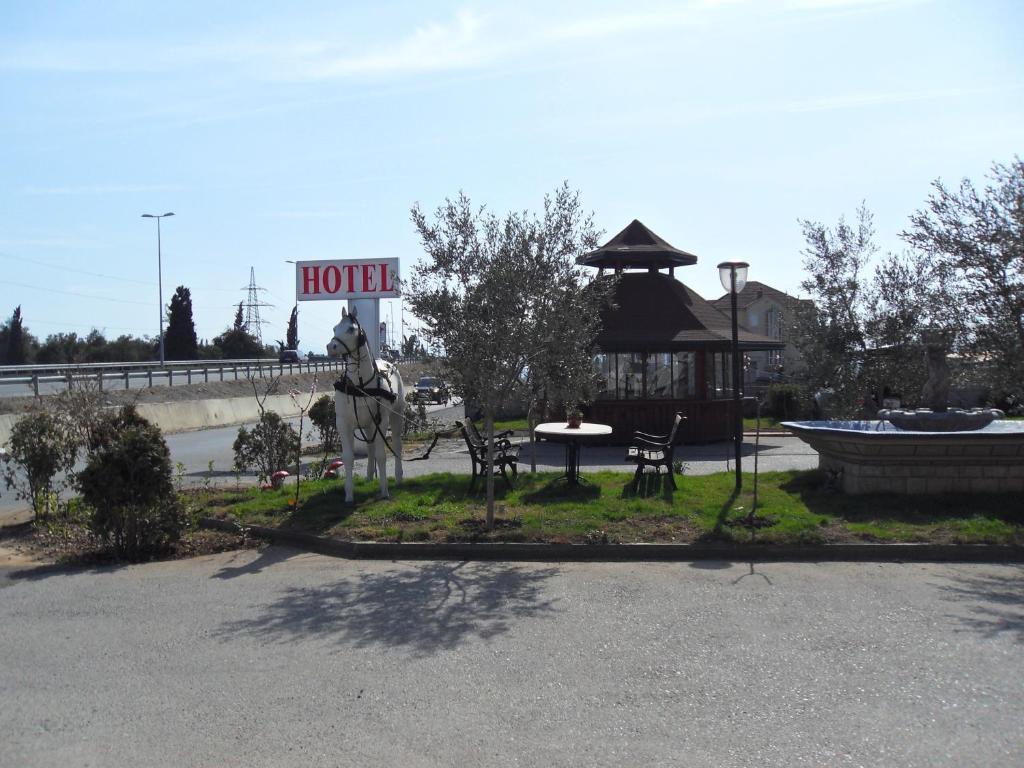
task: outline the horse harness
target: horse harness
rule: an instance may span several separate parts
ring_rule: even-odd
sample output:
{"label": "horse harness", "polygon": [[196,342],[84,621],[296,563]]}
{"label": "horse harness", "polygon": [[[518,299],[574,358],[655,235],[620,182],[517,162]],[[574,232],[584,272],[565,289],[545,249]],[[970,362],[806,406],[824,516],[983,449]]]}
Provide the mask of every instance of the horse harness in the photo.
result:
{"label": "horse harness", "polygon": [[[369,445],[380,434],[392,455],[397,456],[386,435],[386,430],[382,428],[381,405],[379,401],[383,399],[394,405],[398,396],[389,387],[382,386],[386,381],[380,371],[372,353],[370,359],[374,374],[368,382],[360,379],[358,383],[352,381],[347,372],[333,384],[335,390],[351,397],[353,412],[353,427],[361,432],[362,439]],[[359,426],[357,410],[357,398],[369,398],[378,400],[377,409],[367,408],[374,423],[374,434],[368,437],[362,427]],[[369,346],[365,332],[360,326],[357,341],[357,347],[354,355],[345,354],[350,357],[354,356],[357,369],[360,347]],[[335,335],[334,339],[347,351],[347,345]],[[374,381],[378,382],[376,386],[368,386]]]}

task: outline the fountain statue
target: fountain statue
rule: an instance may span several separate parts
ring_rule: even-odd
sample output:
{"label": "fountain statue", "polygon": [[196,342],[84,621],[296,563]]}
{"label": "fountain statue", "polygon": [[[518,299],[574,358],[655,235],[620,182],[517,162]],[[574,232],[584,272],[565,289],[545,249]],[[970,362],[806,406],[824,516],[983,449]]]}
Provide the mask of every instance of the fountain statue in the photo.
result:
{"label": "fountain statue", "polygon": [[928,377],[922,389],[921,402],[926,407],[915,410],[883,409],[878,412],[878,418],[885,420],[897,427],[906,430],[932,432],[953,432],[983,429],[995,419],[1004,417],[1003,411],[992,408],[988,409],[976,408],[968,410],[948,407],[951,373],[946,357],[951,341],[949,334],[941,331],[927,331],[922,336]]}

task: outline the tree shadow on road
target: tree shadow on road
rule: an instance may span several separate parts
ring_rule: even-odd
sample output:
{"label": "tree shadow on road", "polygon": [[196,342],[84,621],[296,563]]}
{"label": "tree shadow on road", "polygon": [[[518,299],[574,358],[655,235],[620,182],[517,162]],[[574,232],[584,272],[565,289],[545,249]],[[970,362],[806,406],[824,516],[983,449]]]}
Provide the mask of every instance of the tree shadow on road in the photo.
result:
{"label": "tree shadow on road", "polygon": [[[239,551],[232,555],[231,563],[224,566],[210,578],[226,580],[246,575],[256,574],[274,565],[296,556],[300,552],[284,547],[263,547],[255,558],[250,558],[250,551]],[[234,564],[237,560],[238,564]]]}
{"label": "tree shadow on road", "polygon": [[970,602],[966,613],[948,614],[949,618],[961,623],[965,629],[976,632],[987,638],[1007,636],[1019,644],[1024,643],[1024,567],[1017,567],[1007,573],[963,576],[953,583],[940,585],[950,602]]}
{"label": "tree shadow on road", "polygon": [[225,642],[243,634],[279,643],[303,639],[321,638],[358,648],[381,647],[406,650],[416,656],[425,656],[457,647],[469,637],[487,639],[509,632],[517,620],[553,616],[556,601],[544,596],[544,583],[559,572],[557,568],[542,568],[500,563],[433,563],[397,568],[381,573],[366,573],[317,588],[291,588],[268,606],[260,606],[257,616],[225,623],[216,635]]}

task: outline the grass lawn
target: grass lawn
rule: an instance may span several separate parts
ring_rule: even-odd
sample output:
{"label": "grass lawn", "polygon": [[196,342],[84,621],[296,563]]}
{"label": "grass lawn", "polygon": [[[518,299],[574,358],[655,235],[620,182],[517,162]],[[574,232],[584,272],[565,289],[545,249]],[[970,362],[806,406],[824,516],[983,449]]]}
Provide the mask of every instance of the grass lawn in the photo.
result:
{"label": "grass lawn", "polygon": [[[762,416],[760,420],[760,428],[762,432],[771,431],[786,431],[781,425],[779,421],[772,417]],[[754,432],[757,428],[757,418],[743,418],[743,428],[745,432]],[[794,419],[786,419],[789,420],[796,420]]]}
{"label": "grass lawn", "polygon": [[497,479],[496,527],[488,533],[483,526],[485,499],[482,489],[469,494],[467,476],[436,474],[406,480],[401,487],[391,484],[392,499],[376,500],[376,484],[356,479],[356,504],[345,505],[341,480],[306,481],[298,511],[291,502],[294,488],[262,492],[255,489],[210,492],[204,503],[208,515],[354,540],[449,542],[453,541],[642,542],[707,542],[820,543],[857,541],[1024,544],[1024,495],[946,495],[934,497],[869,496],[851,497],[825,491],[818,471],[761,473],[756,528],[744,524],[751,505],[752,474],[746,477],[744,493],[734,497],[732,473],[677,478],[678,490],[667,488],[663,477],[649,478],[653,486],[637,497],[630,492],[631,474],[607,472],[585,474],[590,484],[573,489],[555,481],[554,473],[522,474],[511,492]]}

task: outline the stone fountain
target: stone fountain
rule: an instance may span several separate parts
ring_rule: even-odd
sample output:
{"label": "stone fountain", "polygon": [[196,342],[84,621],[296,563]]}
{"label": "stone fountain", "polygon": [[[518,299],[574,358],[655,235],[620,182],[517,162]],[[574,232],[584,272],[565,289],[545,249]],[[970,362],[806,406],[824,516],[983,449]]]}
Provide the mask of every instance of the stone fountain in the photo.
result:
{"label": "stone fountain", "polygon": [[878,412],[878,420],[784,422],[786,426],[819,453],[819,468],[826,472],[830,482],[845,493],[856,494],[870,493],[931,494],[958,492],[1024,492],[1024,422],[1002,421],[1004,414],[997,409],[961,409],[948,407],[950,373],[946,358],[949,341],[947,336],[933,333],[924,336],[925,355],[928,368],[928,378],[922,390],[922,401],[931,407],[913,410],[887,409]]}

